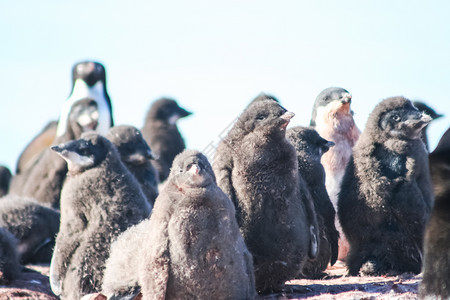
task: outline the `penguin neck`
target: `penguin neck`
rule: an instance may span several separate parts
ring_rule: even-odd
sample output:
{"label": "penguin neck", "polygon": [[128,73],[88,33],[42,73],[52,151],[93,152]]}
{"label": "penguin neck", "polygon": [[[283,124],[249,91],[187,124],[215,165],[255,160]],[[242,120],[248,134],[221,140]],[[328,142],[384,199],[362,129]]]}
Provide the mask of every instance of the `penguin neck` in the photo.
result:
{"label": "penguin neck", "polygon": [[75,80],[71,94],[64,104],[61,112],[57,130],[57,136],[62,136],[66,132],[68,115],[69,115],[72,105],[77,101],[84,98],[92,98],[97,102],[99,115],[98,125],[96,131],[105,136],[111,127],[111,113],[109,105],[110,101],[103,82],[99,81],[90,88],[82,79]]}

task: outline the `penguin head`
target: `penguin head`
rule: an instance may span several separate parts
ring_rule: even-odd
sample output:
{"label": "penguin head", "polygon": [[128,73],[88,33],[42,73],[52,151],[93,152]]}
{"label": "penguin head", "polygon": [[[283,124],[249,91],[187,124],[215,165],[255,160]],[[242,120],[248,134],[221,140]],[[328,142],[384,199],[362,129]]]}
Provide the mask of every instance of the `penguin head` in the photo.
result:
{"label": "penguin head", "polygon": [[335,143],[331,141],[328,141],[320,136],[314,128],[310,127],[306,127],[296,126],[288,130],[286,136],[294,146],[297,152],[301,152],[307,154],[309,158],[314,158],[314,160],[319,161],[324,153],[326,153],[329,149],[331,147],[335,145]]}
{"label": "penguin head", "polygon": [[171,125],[175,125],[177,120],[184,117],[191,115],[192,113],[180,107],[175,100],[166,98],[162,98],[154,102],[149,111],[147,117],[154,120],[159,120],[167,123]]}
{"label": "penguin head", "polygon": [[126,125],[119,125],[111,128],[106,136],[117,148],[121,157],[122,161],[128,164],[137,165],[141,165],[147,162],[151,159],[156,159],[146,141],[144,139],[141,132],[136,128],[132,126]]}
{"label": "penguin head", "polygon": [[368,125],[371,123],[381,129],[383,135],[388,138],[391,138],[407,140],[420,139],[421,131],[432,119],[431,117],[426,114],[421,112],[413,105],[411,101],[403,97],[392,97],[384,100],[376,106],[374,110],[369,117]]}
{"label": "penguin head", "polygon": [[103,65],[97,62],[91,61],[83,61],[85,62],[80,62],[74,65],[72,72],[73,81],[74,83],[77,79],[81,79],[90,87],[94,86],[99,80],[105,84],[106,80],[106,73],[105,69]]}
{"label": "penguin head", "polygon": [[316,126],[316,118],[323,115],[334,116],[338,114],[354,115],[350,108],[352,96],[348,91],[342,88],[338,87],[330,87],[320,92],[315,101],[313,108],[310,126]]}
{"label": "penguin head", "polygon": [[83,133],[80,139],[71,141],[63,144],[53,146],[50,148],[63,158],[67,162],[69,173],[74,175],[95,167],[101,163],[106,157],[109,151],[112,147],[111,143],[104,137],[94,132]]}
{"label": "penguin head", "polygon": [[439,114],[433,109],[424,103],[420,101],[413,101],[413,105],[420,111],[425,113],[431,117],[433,121],[434,120],[440,118],[444,116],[443,114]]}
{"label": "penguin head", "polygon": [[284,137],[286,132],[286,128],[289,124],[290,120],[295,114],[288,111],[278,103],[272,100],[261,100],[263,101],[258,101],[250,105],[241,115],[238,119],[236,125],[246,134],[253,132],[260,136],[280,136]]}
{"label": "penguin head", "polygon": [[279,101],[275,96],[262,92],[257,96],[248,104],[247,108],[251,106],[253,103],[266,100],[271,100],[275,101],[279,103]]}
{"label": "penguin head", "polygon": [[198,188],[205,187],[216,182],[215,176],[211,166],[207,158],[201,152],[194,150],[186,150],[176,156],[173,162],[168,181],[177,186],[178,190],[182,191],[183,189],[190,188]]}
{"label": "penguin head", "polygon": [[83,99],[76,101],[71,107],[69,115],[69,124],[77,124],[81,132],[95,131],[98,125],[99,115],[97,102],[91,98],[83,98]]}

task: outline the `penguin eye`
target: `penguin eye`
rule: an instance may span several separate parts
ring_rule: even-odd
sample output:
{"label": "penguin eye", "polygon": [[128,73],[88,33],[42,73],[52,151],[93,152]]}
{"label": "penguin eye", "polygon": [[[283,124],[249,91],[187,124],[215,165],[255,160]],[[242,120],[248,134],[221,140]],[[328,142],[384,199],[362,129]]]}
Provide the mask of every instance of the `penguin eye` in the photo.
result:
{"label": "penguin eye", "polygon": [[396,114],[395,115],[394,114],[392,118],[395,122],[399,122],[401,118],[400,117],[400,116]]}
{"label": "penguin eye", "polygon": [[263,115],[257,115],[256,118],[256,120],[260,121],[265,119],[265,116]]}
{"label": "penguin eye", "polygon": [[179,170],[179,173],[183,173],[183,169],[181,167]]}

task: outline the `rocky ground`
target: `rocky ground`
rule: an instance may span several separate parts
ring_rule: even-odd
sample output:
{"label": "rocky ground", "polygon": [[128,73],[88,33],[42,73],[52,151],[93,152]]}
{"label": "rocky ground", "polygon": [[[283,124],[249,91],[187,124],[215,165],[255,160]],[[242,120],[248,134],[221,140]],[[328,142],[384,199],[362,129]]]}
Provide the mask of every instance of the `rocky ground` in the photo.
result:
{"label": "rocky ground", "polygon": [[[388,277],[359,277],[345,276],[346,271],[343,265],[330,267],[327,271],[327,275],[324,279],[318,280],[303,279],[289,281],[286,285],[286,293],[269,295],[259,298],[268,300],[295,299],[364,299],[368,300],[377,299],[417,299],[417,290],[421,279],[421,275],[415,276],[408,274],[404,274],[400,276]],[[0,300],[7,299],[59,299],[51,291],[48,279],[48,266],[42,265],[40,266],[29,266],[20,278],[6,285],[0,286]],[[98,300],[103,297],[97,297]],[[92,300],[96,297],[91,297]]]}

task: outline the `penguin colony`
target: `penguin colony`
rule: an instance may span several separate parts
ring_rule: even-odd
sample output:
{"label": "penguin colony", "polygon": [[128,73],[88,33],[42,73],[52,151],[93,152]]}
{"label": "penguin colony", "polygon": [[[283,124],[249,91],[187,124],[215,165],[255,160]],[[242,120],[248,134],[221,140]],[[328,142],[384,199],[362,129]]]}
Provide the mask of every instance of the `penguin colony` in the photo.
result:
{"label": "penguin colony", "polygon": [[148,111],[141,130],[127,125],[114,126],[112,105],[106,87],[106,70],[99,62],[85,61],[73,66],[72,91],[63,106],[59,120],[50,122],[27,146],[20,156],[14,174],[4,167],[0,168],[0,283],[6,284],[20,276],[22,265],[29,263],[50,263],[50,282],[53,292],[63,299],[79,299],[95,292],[113,299],[253,299],[259,294],[286,292],[285,281],[297,278],[324,278],[327,267],[340,260],[346,263],[349,275],[383,275],[424,272],[419,297],[449,297],[448,279],[450,270],[448,250],[450,242],[449,223],[449,135],[448,131],[428,160],[425,131],[428,123],[440,115],[416,102],[417,106],[404,97],[386,98],[374,108],[362,133],[356,126],[350,106],[352,97],[347,90],[337,87],[328,88],[319,93],[313,106],[310,127],[297,126],[287,129],[293,113],[284,108],[274,96],[261,93],[243,109],[235,124],[218,146],[212,162],[199,151],[185,149],[185,142],[177,127],[177,120],[192,115],[173,99],[163,98],[154,101]]}

